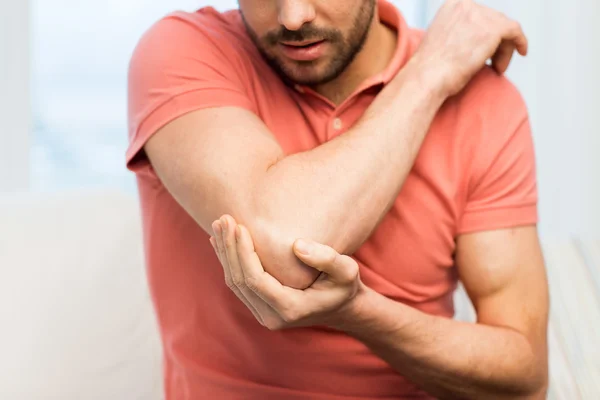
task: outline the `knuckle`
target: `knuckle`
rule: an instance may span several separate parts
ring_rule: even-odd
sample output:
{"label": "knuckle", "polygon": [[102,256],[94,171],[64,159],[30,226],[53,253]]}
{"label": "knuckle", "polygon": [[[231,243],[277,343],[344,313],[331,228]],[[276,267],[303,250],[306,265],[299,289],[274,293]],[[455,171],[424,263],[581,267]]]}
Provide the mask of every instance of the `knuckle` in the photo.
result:
{"label": "knuckle", "polygon": [[359,273],[358,268],[351,267],[346,269],[344,279],[345,277],[345,282],[349,284],[352,283],[358,279]]}
{"label": "knuckle", "polygon": [[289,310],[282,312],[281,315],[282,320],[286,323],[291,323],[295,321],[295,316],[293,312]]}
{"label": "knuckle", "polygon": [[508,23],[508,29],[511,33],[516,34],[522,32],[522,27],[520,23],[516,21],[513,20]]}
{"label": "knuckle", "polygon": [[240,276],[237,275],[232,277],[232,284],[237,288],[243,287],[244,285],[245,279],[241,276]]}
{"label": "knuckle", "polygon": [[284,322],[288,324],[294,323],[300,320],[302,316],[298,308],[292,307],[287,307],[281,312],[281,317]]}
{"label": "knuckle", "polygon": [[328,249],[328,250],[327,254],[325,258],[325,262],[328,264],[333,265],[337,262],[338,258],[338,256],[337,252],[332,249]]}
{"label": "knuckle", "polygon": [[235,244],[231,239],[232,238],[227,237],[226,239],[225,237],[224,244],[227,251],[232,250],[234,248]]}
{"label": "knuckle", "polygon": [[225,281],[226,285],[229,289],[233,289],[235,286],[233,282],[230,278],[226,277],[228,278],[225,278]]}
{"label": "knuckle", "polygon": [[249,277],[245,277],[244,281],[244,285],[249,289],[253,291],[256,291],[257,287],[257,280],[253,277],[247,276]]}
{"label": "knuckle", "polygon": [[359,278],[360,270],[358,265],[353,259],[352,262],[348,269],[349,273],[349,277],[351,278],[351,281],[354,281],[358,279]]}

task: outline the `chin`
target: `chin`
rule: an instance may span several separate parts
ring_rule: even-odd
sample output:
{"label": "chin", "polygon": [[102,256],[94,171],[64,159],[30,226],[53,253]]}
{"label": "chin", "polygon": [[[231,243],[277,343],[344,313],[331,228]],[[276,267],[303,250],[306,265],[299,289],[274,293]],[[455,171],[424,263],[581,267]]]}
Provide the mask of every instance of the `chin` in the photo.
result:
{"label": "chin", "polygon": [[296,65],[282,69],[286,76],[295,83],[306,86],[313,86],[328,82],[330,80],[325,72],[326,72],[326,68],[324,68],[320,65],[306,65],[302,66]]}
{"label": "chin", "polygon": [[277,54],[277,56],[273,54],[265,58],[278,75],[295,83],[306,86],[312,86],[320,84],[326,77],[327,66],[330,61],[323,59],[310,62],[299,62],[288,59],[282,55]]}
{"label": "chin", "polygon": [[288,78],[294,82],[295,83],[304,86],[315,86],[320,84],[324,81],[323,80],[320,76],[316,75],[302,74],[297,74],[293,75],[288,75]]}

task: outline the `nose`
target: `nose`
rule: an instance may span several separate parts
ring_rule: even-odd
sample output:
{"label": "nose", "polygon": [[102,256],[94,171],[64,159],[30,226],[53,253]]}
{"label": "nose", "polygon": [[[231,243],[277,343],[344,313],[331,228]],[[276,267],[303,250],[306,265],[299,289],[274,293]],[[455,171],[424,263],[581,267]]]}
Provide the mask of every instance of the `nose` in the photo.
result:
{"label": "nose", "polygon": [[278,18],[278,22],[288,30],[295,31],[301,28],[304,24],[312,21],[315,17],[315,11],[314,7],[311,3],[311,1],[305,0],[280,0],[279,3]]}

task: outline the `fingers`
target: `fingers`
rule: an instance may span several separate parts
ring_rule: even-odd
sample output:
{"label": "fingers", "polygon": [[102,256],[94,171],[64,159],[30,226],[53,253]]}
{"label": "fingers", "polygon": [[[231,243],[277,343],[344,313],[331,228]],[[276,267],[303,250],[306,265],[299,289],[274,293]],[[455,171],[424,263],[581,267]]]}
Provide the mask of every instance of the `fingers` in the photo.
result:
{"label": "fingers", "polygon": [[237,253],[234,231],[236,224],[232,218],[225,215],[221,217],[219,221],[222,229],[222,237],[219,246],[223,250],[230,269],[232,284],[239,289],[243,284],[245,278],[242,270],[239,264]]}
{"label": "fingers", "polygon": [[300,291],[295,291],[282,285],[272,276],[265,272],[258,256],[254,249],[254,244],[247,229],[239,225],[229,216],[223,216],[218,224],[227,228],[222,229],[222,239],[218,246],[222,249],[220,253],[225,255],[225,263],[230,271],[231,279],[231,288],[234,292],[239,293],[240,297],[263,326],[272,325],[271,320],[276,320],[275,315],[280,314],[290,321],[300,318],[299,308],[295,307],[298,302],[298,296],[304,294]]}
{"label": "fingers", "polygon": [[224,251],[225,248],[223,244],[221,223],[218,220],[213,222],[212,227],[214,234],[210,241],[214,248],[218,258],[220,262],[223,267],[225,277],[226,285],[231,289],[235,291],[231,275],[230,269],[227,263],[227,257]]}
{"label": "fingers", "polygon": [[259,323],[263,324],[262,318],[256,307],[252,303],[251,299],[244,293],[243,286],[238,284],[239,280],[243,280],[243,272],[240,279],[240,270],[235,245],[231,246],[231,233],[229,227],[231,222],[225,217],[213,223],[213,230],[216,237],[211,237],[210,241],[217,254],[224,271],[226,284],[234,293],[246,306],[252,313]]}
{"label": "fingers", "polygon": [[492,14],[492,21],[489,22],[500,26],[500,43],[495,53],[492,57],[492,65],[497,72],[502,74],[508,69],[514,54],[515,50],[524,57],[528,52],[528,41],[520,24],[501,13],[494,10],[489,10]]}
{"label": "fingers", "polygon": [[528,40],[524,32],[522,26],[518,22],[514,21],[509,21],[509,25],[504,39],[510,40],[513,42],[518,52],[523,56],[527,55],[529,45]]}
{"label": "fingers", "polygon": [[299,239],[294,242],[294,252],[304,263],[312,267],[329,275],[330,279],[340,284],[352,284],[358,279],[359,271],[358,264],[351,258],[345,255],[341,255],[331,247],[308,240]]}
{"label": "fingers", "polygon": [[496,10],[482,5],[478,5],[482,16],[484,25],[481,28],[485,28],[499,36],[499,40],[503,42],[510,42],[513,46],[513,50],[516,49],[521,55],[525,56],[528,51],[528,40],[520,23],[510,18],[502,12]]}
{"label": "fingers", "polygon": [[515,47],[514,43],[509,41],[502,41],[496,52],[492,58],[492,67],[500,74],[505,73],[509,66],[512,59],[514,53]]}
{"label": "fingers", "polygon": [[246,278],[244,284],[263,300],[277,310],[283,311],[293,308],[293,303],[300,292],[292,290],[284,286],[271,275],[265,271],[255,250],[254,244],[248,231],[244,226],[238,225],[236,231],[237,244],[240,263],[243,267]]}
{"label": "fingers", "polygon": [[249,292],[245,283],[246,279],[244,272],[239,260],[237,249],[237,245],[235,237],[235,231],[236,223],[230,216],[224,216],[219,220],[222,227],[222,242],[226,258],[226,261],[230,271],[232,286],[243,295],[244,298],[250,303],[252,303],[252,293]]}

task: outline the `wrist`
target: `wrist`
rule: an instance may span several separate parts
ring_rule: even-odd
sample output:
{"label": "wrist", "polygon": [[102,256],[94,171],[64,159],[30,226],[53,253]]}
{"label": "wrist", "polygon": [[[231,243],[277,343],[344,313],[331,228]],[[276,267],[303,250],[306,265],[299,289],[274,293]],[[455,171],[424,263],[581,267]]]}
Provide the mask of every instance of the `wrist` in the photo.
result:
{"label": "wrist", "polygon": [[372,316],[370,312],[374,309],[373,304],[373,296],[382,296],[379,294],[360,282],[359,287],[355,296],[339,310],[336,313],[335,317],[329,325],[332,328],[348,333],[356,332],[359,330],[364,330],[371,322]]}
{"label": "wrist", "polygon": [[431,317],[400,302],[393,301],[381,294],[361,283],[359,291],[353,300],[337,314],[335,323],[329,324],[330,327],[344,332],[362,341],[377,339],[385,342],[389,337],[396,338],[400,334],[404,332],[408,334],[406,338],[410,337],[408,327]]}
{"label": "wrist", "polygon": [[448,86],[449,79],[445,67],[439,63],[423,59],[418,55],[414,55],[407,63],[400,73],[405,76],[403,80],[414,83],[424,94],[430,100],[441,105],[450,95],[450,90]]}

